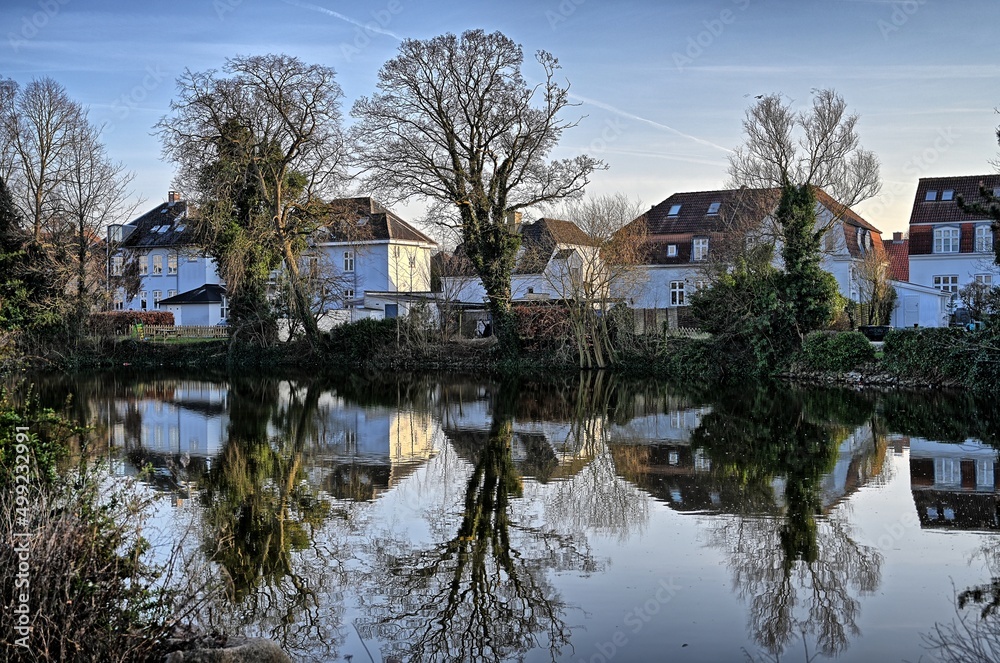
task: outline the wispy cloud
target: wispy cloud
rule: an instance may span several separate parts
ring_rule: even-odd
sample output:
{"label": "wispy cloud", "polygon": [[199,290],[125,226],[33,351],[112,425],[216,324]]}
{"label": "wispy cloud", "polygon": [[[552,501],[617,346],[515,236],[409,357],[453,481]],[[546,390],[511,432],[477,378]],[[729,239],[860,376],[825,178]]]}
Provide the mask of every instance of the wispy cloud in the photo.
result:
{"label": "wispy cloud", "polygon": [[690,134],[685,133],[665,124],[639,116],[606,103],[584,97],[574,94],[570,94],[571,98],[579,101],[611,112],[623,117],[642,122],[651,126],[671,133],[694,142],[720,150],[727,153],[732,151],[727,148]]}
{"label": "wispy cloud", "polygon": [[399,41],[403,41],[403,37],[393,32],[380,27],[377,23],[373,21],[366,24],[338,12],[323,7],[308,3],[300,2],[296,0],[282,0],[287,4],[303,9],[319,12],[348,23],[364,30],[380,34],[391,37]]}

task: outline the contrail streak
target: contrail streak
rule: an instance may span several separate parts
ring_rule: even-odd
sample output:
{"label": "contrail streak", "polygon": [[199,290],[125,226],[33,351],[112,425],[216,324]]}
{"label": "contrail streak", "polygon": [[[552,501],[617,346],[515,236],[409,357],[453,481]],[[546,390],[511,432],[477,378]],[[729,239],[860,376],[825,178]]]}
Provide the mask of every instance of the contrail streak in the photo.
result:
{"label": "contrail streak", "polygon": [[391,37],[399,41],[403,41],[403,37],[382,28],[374,21],[366,24],[329,9],[308,3],[300,2],[296,0],[282,0],[287,4],[304,9],[320,12],[348,23],[367,31],[373,32]]}

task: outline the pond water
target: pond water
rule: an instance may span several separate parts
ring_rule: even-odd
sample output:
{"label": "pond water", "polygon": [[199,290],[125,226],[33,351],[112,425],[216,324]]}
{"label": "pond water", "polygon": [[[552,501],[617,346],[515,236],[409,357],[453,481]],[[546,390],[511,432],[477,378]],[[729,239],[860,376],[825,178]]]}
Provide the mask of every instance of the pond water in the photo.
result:
{"label": "pond water", "polygon": [[[59,403],[72,393],[74,413],[88,422],[117,475],[126,477],[153,466],[145,482],[161,496],[150,532],[157,546],[179,545],[227,584],[230,598],[219,617],[234,631],[274,638],[301,661],[608,661],[935,660],[926,638],[964,615],[975,628],[981,609],[1000,598],[992,579],[1000,575],[996,448],[1000,409],[965,395],[850,392],[769,385],[731,390],[682,388],[597,375],[547,383],[418,376],[373,380],[358,377],[217,379],[165,373],[158,377],[128,375],[47,378],[38,384],[43,401]],[[969,589],[981,590],[960,610],[955,598]]]}

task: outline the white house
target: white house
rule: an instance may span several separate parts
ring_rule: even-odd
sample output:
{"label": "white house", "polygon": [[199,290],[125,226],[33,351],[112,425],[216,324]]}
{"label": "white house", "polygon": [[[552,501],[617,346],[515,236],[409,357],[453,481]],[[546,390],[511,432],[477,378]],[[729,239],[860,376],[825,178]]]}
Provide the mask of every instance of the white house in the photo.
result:
{"label": "white house", "polygon": [[[543,301],[573,299],[586,291],[586,283],[600,282],[595,272],[601,269],[599,250],[594,241],[576,225],[568,221],[541,217],[533,223],[517,224],[521,240],[511,280],[511,295],[513,300]],[[487,300],[485,288],[460,249],[454,259],[443,261],[447,271],[441,277],[442,297],[452,302],[481,304]]]}
{"label": "white house", "polygon": [[909,223],[908,266],[910,282],[954,295],[952,308],[958,304],[957,294],[962,287],[975,281],[990,286],[999,285],[1000,269],[994,262],[994,240],[991,220],[979,214],[962,212],[957,202],[960,196],[969,204],[981,202],[980,185],[1000,195],[1000,175],[923,178],[919,180]]}
{"label": "white house", "polygon": [[[138,262],[141,284],[137,295],[129,299],[120,291],[114,294],[114,308],[118,310],[165,310],[164,300],[170,300],[170,310],[175,311],[175,324],[198,325],[214,325],[227,316],[225,292],[213,260],[202,251],[195,241],[193,226],[188,223],[189,206],[175,191],[169,191],[167,201],[126,224],[110,226],[108,232],[109,245],[116,248],[110,257],[109,272],[112,277],[122,275],[127,260],[134,259]],[[187,304],[191,299],[195,300],[189,314]]]}

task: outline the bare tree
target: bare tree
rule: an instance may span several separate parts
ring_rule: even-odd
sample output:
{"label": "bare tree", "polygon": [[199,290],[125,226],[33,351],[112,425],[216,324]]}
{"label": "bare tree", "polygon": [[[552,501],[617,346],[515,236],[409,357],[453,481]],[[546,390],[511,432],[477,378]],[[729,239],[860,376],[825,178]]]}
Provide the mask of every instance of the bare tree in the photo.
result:
{"label": "bare tree", "polygon": [[625,300],[641,285],[644,274],[635,268],[643,258],[646,225],[629,223],[642,215],[643,204],[620,193],[594,198],[570,201],[559,214],[575,224],[586,233],[590,241],[588,246],[576,248],[553,269],[546,269],[543,276],[558,293],[568,312],[576,343],[580,368],[603,368],[613,363],[616,352],[609,323],[609,316],[615,303]]}
{"label": "bare tree", "polygon": [[888,325],[897,297],[897,293],[890,282],[889,273],[889,262],[885,255],[872,249],[866,253],[856,268],[856,274],[860,303],[867,305],[866,325]]}
{"label": "bare tree", "polygon": [[517,346],[511,311],[511,277],[519,242],[513,211],[580,194],[600,162],[586,155],[552,161],[547,158],[565,130],[577,124],[559,117],[569,104],[568,87],[555,80],[560,65],[553,55],[540,50],[535,56],[543,72],[543,83],[529,86],[521,72],[523,49],[503,34],[471,30],[458,37],[450,33],[428,40],[405,40],[397,57],[385,63],[379,73],[379,94],[359,99],[351,112],[359,121],[356,133],[360,163],[368,172],[368,185],[391,201],[417,196],[456,206],[465,251],[484,285],[498,338],[506,352]]}
{"label": "bare tree", "polygon": [[[178,99],[171,103],[172,115],[162,118],[156,126],[167,156],[180,166],[179,182],[195,193],[196,203],[211,203],[252,187],[254,209],[242,210],[244,219],[252,219],[248,242],[263,242],[282,259],[293,295],[295,313],[313,347],[318,341],[318,330],[298,259],[306,237],[316,229],[323,213],[324,198],[330,198],[346,180],[344,164],[346,153],[340,108],[342,93],[332,68],[307,64],[291,56],[270,54],[259,56],[240,56],[227,60],[221,77],[214,71],[185,73],[178,81]],[[205,166],[225,162],[220,174],[206,178]],[[214,220],[222,229],[232,217],[231,208]],[[231,262],[232,271],[238,271],[238,261]],[[233,284],[226,273],[227,286]]]}

